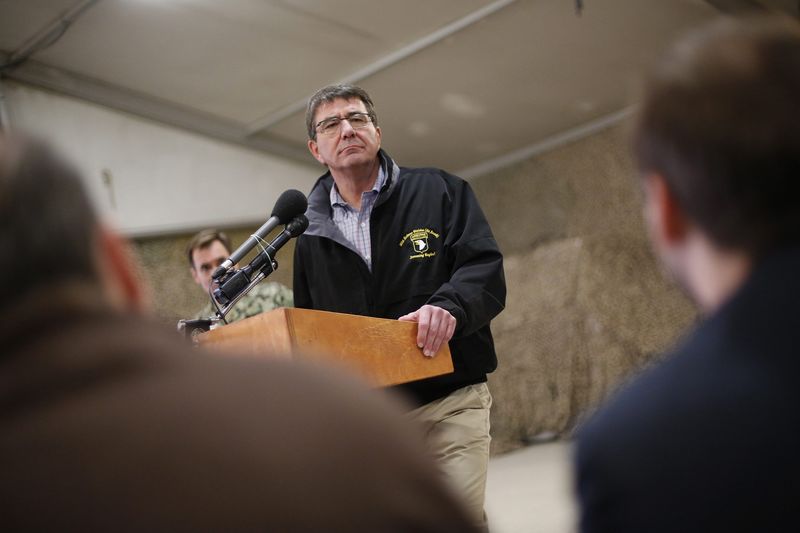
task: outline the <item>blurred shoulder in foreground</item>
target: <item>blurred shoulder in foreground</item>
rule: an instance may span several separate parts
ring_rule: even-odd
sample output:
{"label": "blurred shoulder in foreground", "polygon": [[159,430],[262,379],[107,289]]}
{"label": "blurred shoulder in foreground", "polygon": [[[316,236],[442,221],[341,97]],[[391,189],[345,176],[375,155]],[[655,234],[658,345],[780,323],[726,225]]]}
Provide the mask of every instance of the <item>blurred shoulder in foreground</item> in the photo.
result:
{"label": "blurred shoulder in foreground", "polygon": [[647,225],[654,250],[669,273],[707,317],[664,361],[627,386],[580,430],[576,461],[577,485],[581,506],[581,529],[585,532],[719,532],[782,531],[794,521],[800,465],[797,444],[800,437],[800,315],[797,311],[800,289],[800,24],[788,19],[722,19],[681,39],[655,69],[646,87],[634,135],[634,151],[641,176]]}

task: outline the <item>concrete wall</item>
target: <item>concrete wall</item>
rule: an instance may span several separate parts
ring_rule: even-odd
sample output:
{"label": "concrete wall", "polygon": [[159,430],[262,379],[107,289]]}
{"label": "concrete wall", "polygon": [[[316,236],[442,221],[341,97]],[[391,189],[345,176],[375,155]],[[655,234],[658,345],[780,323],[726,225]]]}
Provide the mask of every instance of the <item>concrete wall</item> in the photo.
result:
{"label": "concrete wall", "polygon": [[319,173],[318,168],[216,140],[72,98],[21,84],[3,81],[3,90],[7,99],[11,128],[45,138],[78,167],[97,206],[125,235],[136,236],[190,232],[212,224],[232,227],[253,224],[257,227],[267,219],[278,196],[289,187],[308,191]]}
{"label": "concrete wall", "polygon": [[[628,159],[625,127],[617,126],[472,182],[506,258],[506,273],[509,292],[506,310],[492,323],[501,366],[489,379],[495,402],[493,413],[493,452],[500,453],[539,439],[568,434],[582,415],[615,388],[622,379],[652,360],[694,319],[694,310],[676,289],[664,282],[646,241],[634,172]],[[203,295],[190,281],[183,253],[186,237],[139,240],[137,248],[145,264],[145,273],[155,287],[157,310],[168,321],[187,316],[203,304]],[[291,284],[291,250],[285,249],[279,255],[281,268],[274,278]],[[255,228],[232,235],[237,245]]]}

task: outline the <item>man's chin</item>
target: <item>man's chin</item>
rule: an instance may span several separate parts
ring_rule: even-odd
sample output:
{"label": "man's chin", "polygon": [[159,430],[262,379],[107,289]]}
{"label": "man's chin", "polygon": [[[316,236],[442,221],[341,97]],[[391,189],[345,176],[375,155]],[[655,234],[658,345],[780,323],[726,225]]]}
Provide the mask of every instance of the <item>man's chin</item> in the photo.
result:
{"label": "man's chin", "polygon": [[338,160],[338,166],[341,168],[362,166],[369,164],[377,157],[377,153],[373,155],[368,154],[364,149],[359,151],[354,151],[341,154]]}

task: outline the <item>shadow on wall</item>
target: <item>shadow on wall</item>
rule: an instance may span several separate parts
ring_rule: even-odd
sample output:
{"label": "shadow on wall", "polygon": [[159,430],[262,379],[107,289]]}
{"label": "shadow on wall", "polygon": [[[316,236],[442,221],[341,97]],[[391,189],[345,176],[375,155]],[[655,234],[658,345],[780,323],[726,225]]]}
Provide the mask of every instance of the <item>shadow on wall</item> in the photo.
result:
{"label": "shadow on wall", "polygon": [[502,453],[539,440],[568,435],[582,416],[617,387],[621,380],[644,366],[669,345],[697,314],[679,290],[664,281],[647,242],[634,169],[628,155],[627,129],[618,125],[593,136],[476,180],[473,184],[506,259],[508,297],[506,310],[492,323],[500,367],[489,379],[495,402],[492,415],[493,453]]}

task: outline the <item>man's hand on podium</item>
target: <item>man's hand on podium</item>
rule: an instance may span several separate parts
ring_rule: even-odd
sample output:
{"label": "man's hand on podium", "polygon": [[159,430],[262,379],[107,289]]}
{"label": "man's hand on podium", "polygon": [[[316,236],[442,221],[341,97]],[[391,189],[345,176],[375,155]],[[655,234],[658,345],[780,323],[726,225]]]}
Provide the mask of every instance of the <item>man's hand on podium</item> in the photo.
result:
{"label": "man's hand on podium", "polygon": [[432,357],[438,352],[443,343],[448,342],[453,336],[456,326],[456,320],[454,316],[444,309],[431,305],[424,305],[419,309],[411,313],[402,316],[397,320],[418,322],[417,346],[422,349],[425,356]]}

